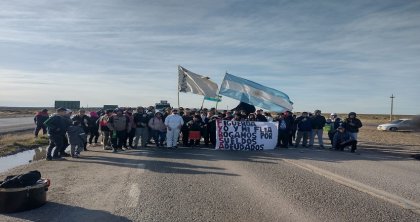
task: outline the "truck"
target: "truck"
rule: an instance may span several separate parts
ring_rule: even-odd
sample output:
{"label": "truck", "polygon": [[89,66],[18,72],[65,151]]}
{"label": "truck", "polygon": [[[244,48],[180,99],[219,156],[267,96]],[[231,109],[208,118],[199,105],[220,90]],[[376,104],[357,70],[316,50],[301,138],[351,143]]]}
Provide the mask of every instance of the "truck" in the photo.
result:
{"label": "truck", "polygon": [[172,106],[168,103],[169,102],[165,100],[161,100],[160,102],[155,104],[155,110],[158,111],[163,111],[167,108],[169,108]]}

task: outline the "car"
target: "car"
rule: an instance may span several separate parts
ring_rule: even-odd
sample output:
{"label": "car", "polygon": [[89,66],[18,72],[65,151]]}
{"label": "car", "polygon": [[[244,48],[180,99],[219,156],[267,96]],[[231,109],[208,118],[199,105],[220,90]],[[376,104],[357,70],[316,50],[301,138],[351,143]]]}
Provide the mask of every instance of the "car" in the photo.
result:
{"label": "car", "polygon": [[410,119],[397,119],[399,120],[395,120],[389,123],[378,125],[377,130],[388,131],[407,130],[413,130],[414,128],[414,121]]}

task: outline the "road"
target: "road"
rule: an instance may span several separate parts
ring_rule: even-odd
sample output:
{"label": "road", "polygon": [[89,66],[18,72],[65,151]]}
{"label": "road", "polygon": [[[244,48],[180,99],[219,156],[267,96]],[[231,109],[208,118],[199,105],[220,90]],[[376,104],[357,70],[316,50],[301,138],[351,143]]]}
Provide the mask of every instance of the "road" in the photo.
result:
{"label": "road", "polygon": [[35,126],[34,122],[33,117],[21,117],[19,118],[0,118],[0,134],[5,133],[11,132],[22,131],[26,130],[33,129]]}
{"label": "road", "polygon": [[[0,221],[188,221],[420,221],[420,161],[363,150],[356,154],[323,150],[295,149],[255,152],[241,152],[219,151],[207,149],[188,149],[170,150],[160,149],[130,150],[115,154],[94,147],[92,151],[84,152],[83,158],[49,162],[40,161],[14,169],[7,173],[19,173],[37,169],[41,171],[44,177],[51,179],[52,184],[48,194],[49,203],[38,209],[21,213],[0,216]],[[0,179],[7,174],[2,173]]]}

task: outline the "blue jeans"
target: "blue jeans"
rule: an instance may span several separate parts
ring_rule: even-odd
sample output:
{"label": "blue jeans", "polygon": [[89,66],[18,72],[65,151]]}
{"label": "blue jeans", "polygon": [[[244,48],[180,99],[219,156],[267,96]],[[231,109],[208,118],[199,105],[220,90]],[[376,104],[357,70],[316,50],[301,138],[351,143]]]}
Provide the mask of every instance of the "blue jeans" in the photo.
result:
{"label": "blue jeans", "polygon": [[162,146],[164,141],[165,141],[166,137],[166,132],[162,132],[158,130],[152,130],[152,132],[153,138],[157,146],[159,145]]}
{"label": "blue jeans", "polygon": [[312,129],[312,131],[310,137],[309,146],[313,146],[314,142],[315,136],[316,135],[318,139],[318,144],[321,146],[323,146],[323,129]]}

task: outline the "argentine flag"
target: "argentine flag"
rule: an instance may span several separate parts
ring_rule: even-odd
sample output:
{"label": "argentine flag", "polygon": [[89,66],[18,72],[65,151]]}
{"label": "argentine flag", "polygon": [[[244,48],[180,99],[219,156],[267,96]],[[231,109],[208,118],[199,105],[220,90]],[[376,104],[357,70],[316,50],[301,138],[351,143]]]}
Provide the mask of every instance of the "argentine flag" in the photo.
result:
{"label": "argentine flag", "polygon": [[259,107],[267,110],[276,112],[291,111],[293,107],[288,95],[282,92],[259,84],[249,80],[245,79],[226,73],[223,81],[221,86],[219,94]]}

